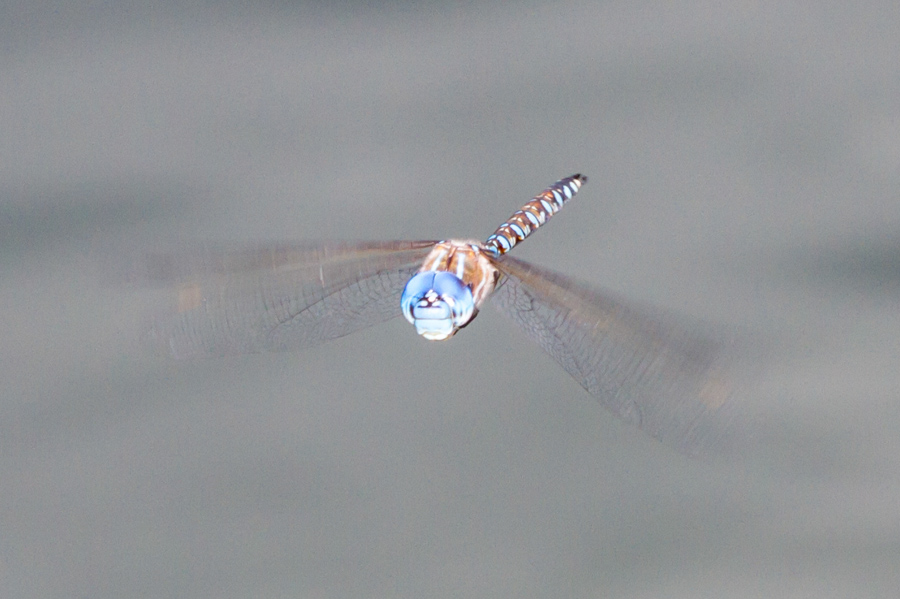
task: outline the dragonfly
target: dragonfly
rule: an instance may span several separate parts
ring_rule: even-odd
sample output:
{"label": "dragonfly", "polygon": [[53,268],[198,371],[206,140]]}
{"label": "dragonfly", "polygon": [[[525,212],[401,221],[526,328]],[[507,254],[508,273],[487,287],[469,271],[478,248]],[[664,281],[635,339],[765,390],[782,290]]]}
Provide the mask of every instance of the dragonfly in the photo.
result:
{"label": "dragonfly", "polygon": [[175,289],[171,310],[156,318],[147,336],[156,347],[178,359],[271,351],[293,351],[311,347],[402,315],[425,340],[446,341],[472,322],[488,302],[517,325],[587,391],[615,415],[682,453],[694,454],[720,443],[733,419],[740,383],[732,346],[726,338],[697,323],[654,308],[648,308],[509,255],[511,250],[543,225],[577,194],[588,178],[577,173],[556,182],[527,202],[483,242],[473,240],[344,242],[265,245],[238,249],[213,247],[187,254],[160,254],[146,258],[144,277]]}

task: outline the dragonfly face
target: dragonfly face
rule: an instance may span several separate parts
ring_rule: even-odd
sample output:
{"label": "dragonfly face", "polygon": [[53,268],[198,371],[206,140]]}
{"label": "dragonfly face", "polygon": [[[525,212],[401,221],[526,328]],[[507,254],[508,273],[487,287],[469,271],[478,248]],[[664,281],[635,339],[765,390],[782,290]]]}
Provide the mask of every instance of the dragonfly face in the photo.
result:
{"label": "dragonfly face", "polygon": [[444,271],[426,271],[418,273],[409,280],[401,297],[401,311],[409,322],[415,325],[418,334],[429,340],[444,340],[450,338],[462,327],[469,323],[477,313],[471,288],[452,273]]}
{"label": "dragonfly face", "polygon": [[446,340],[474,319],[480,307],[494,290],[499,273],[489,257],[477,242],[470,240],[448,240],[437,243],[424,261],[420,270],[407,283],[401,297],[401,311],[408,321],[416,326],[418,334],[429,340]]}

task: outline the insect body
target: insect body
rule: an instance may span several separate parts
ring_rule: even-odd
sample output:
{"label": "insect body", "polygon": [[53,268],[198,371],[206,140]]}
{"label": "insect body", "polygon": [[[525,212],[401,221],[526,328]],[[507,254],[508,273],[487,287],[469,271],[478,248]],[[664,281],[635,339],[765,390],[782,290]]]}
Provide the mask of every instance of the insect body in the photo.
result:
{"label": "insect body", "polygon": [[713,446],[722,438],[746,369],[730,338],[677,316],[639,306],[560,274],[511,257],[507,252],[542,225],[576,194],[587,178],[575,174],[554,184],[521,207],[483,243],[471,240],[282,244],[240,249],[214,249],[153,257],[147,261],[145,278],[176,290],[172,308],[156,320],[147,337],[174,357],[304,349],[402,314],[426,340],[446,340],[471,322],[487,302],[493,305],[562,366],[579,384],[616,415],[683,452],[692,453],[701,446]]}
{"label": "insect body", "polygon": [[401,311],[408,321],[416,326],[417,332],[428,340],[446,340],[474,319],[482,305],[493,292],[500,278],[500,272],[494,262],[544,223],[575,195],[587,178],[577,174],[557,182],[537,196],[516,212],[491,235],[483,245],[473,241],[450,240],[438,242],[424,261],[420,271],[408,281],[401,297]]}

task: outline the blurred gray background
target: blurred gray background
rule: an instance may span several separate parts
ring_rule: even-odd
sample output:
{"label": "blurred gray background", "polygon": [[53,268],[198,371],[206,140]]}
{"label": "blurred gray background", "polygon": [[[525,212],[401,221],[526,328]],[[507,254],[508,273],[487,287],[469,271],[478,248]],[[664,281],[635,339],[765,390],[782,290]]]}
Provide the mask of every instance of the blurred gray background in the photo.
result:
{"label": "blurred gray background", "polygon": [[[637,2],[385,3],[11,2],[0,8],[0,591],[3,597],[896,597],[900,586],[900,79],[900,11],[895,2]],[[592,179],[573,203],[515,253],[521,257],[647,303],[792,340],[762,383],[758,404],[774,428],[760,452],[710,463],[689,460],[613,419],[551,360],[491,309],[449,344],[425,344],[402,318],[306,352],[175,363],[133,350],[146,306],[136,289],[107,284],[104,258],[168,240],[406,239],[485,236],[548,183],[576,171]]]}

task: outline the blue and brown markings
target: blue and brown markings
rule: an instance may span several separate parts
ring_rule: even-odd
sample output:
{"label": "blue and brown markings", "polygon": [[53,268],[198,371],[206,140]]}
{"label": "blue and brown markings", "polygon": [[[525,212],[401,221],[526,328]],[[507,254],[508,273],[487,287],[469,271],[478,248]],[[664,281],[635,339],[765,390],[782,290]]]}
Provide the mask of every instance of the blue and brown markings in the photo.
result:
{"label": "blue and brown markings", "polygon": [[483,246],[486,251],[496,258],[506,253],[552,217],[569,200],[576,194],[587,178],[579,174],[571,176],[558,181],[536,196],[517,211],[486,240]]}

